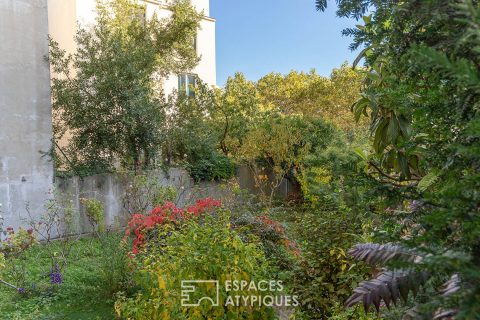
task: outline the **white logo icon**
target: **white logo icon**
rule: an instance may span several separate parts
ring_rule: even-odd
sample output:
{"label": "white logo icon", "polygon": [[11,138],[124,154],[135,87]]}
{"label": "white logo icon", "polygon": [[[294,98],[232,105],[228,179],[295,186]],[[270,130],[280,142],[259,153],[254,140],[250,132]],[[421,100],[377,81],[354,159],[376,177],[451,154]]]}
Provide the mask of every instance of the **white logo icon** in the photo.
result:
{"label": "white logo icon", "polygon": [[[181,280],[181,295],[182,299],[180,304],[185,307],[196,307],[200,306],[201,302],[205,300],[211,302],[212,306],[219,306],[219,280]],[[199,298],[195,301],[191,301],[191,294],[196,293],[199,286],[199,284],[207,284],[205,285],[213,284],[215,287],[215,297],[207,296],[203,296]]]}

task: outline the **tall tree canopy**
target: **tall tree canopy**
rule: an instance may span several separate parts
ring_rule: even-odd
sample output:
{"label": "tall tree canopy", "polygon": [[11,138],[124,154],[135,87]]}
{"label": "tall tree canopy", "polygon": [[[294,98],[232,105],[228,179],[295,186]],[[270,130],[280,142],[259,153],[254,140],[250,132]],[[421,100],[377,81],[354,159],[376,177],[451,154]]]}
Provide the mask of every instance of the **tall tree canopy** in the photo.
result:
{"label": "tall tree canopy", "polygon": [[172,16],[161,20],[155,15],[150,18],[145,17],[145,8],[131,0],[102,0],[97,2],[98,15],[94,26],[80,26],[75,38],[77,51],[69,55],[52,39],[50,43],[50,64],[55,75],[52,86],[53,106],[56,121],[55,126],[55,136],[57,140],[68,131],[69,145],[65,153],[71,166],[85,165],[96,170],[106,170],[118,162],[127,167],[151,164],[162,140],[161,130],[164,118],[164,100],[160,81],[169,74],[188,70],[194,67],[199,60],[192,44],[199,25],[200,16],[187,0],[177,0],[168,5]]}

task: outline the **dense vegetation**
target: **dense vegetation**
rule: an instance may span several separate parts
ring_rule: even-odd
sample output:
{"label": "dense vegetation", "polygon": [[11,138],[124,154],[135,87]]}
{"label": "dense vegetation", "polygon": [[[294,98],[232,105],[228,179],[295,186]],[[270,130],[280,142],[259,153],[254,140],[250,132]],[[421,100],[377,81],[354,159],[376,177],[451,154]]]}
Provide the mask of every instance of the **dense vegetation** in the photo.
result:
{"label": "dense vegetation", "polygon": [[[134,168],[134,177],[123,198],[129,222],[126,231],[114,232],[105,228],[103,205],[94,199],[81,199],[93,233],[91,238],[74,241],[76,212],[60,195],[47,205],[44,220],[32,222],[29,231],[0,227],[7,238],[0,242],[1,308],[8,318],[48,318],[197,319],[266,319],[291,315],[294,319],[480,319],[480,274],[479,167],[480,163],[479,80],[480,9],[476,1],[390,1],[338,0],[338,15],[362,19],[363,24],[343,32],[354,37],[352,48],[364,48],[355,64],[364,61],[364,67],[342,65],[328,76],[293,71],[286,75],[271,73],[252,83],[240,72],[229,78],[224,88],[210,88],[199,81],[190,96],[174,93],[166,100],[154,86],[154,74],[162,75],[191,68],[197,62],[189,44],[199,21],[186,1],[174,2],[172,20],[141,22],[132,18],[138,7],[126,0],[110,1],[99,7],[102,13],[93,34],[81,29],[77,37],[80,51],[68,57],[52,41],[50,63],[59,76],[53,86],[58,133],[73,132],[68,148],[54,154],[59,168],[76,175]],[[205,304],[195,309],[181,306],[180,281],[193,278],[204,279],[257,281],[266,279],[283,282],[283,294],[296,296],[299,302],[283,310],[274,306],[227,307],[228,289],[221,285],[219,295],[223,308]],[[222,199],[195,199],[181,208],[176,205],[178,189],[152,181],[147,170],[158,166],[184,166],[195,181],[217,180],[224,190]],[[234,177],[237,165],[246,166],[252,173],[256,190],[241,190]],[[278,199],[275,192],[286,179],[301,190],[294,199]],[[45,229],[64,236],[62,241],[53,242],[48,231],[45,245],[35,244],[35,237],[45,235]],[[85,301],[103,300],[87,309],[78,307]],[[74,78],[66,77],[72,65],[79,70]],[[316,0],[318,10],[326,9],[327,0]],[[209,293],[212,287],[199,287],[200,293]],[[255,292],[261,298],[272,292]]]}
{"label": "dense vegetation", "polygon": [[[354,37],[353,48],[364,46],[363,55],[367,69],[366,79],[361,98],[354,106],[355,115],[368,114],[371,120],[372,152],[366,159],[366,163],[381,184],[391,189],[386,199],[389,203],[388,210],[381,214],[383,234],[376,237],[376,241],[398,243],[398,245],[366,246],[357,245],[353,252],[355,257],[373,265],[388,265],[388,269],[377,276],[378,281],[364,282],[349,301],[348,305],[363,301],[366,308],[373,303],[377,309],[382,298],[386,304],[395,299],[398,291],[405,300],[409,290],[416,292],[421,284],[429,294],[409,301],[411,308],[407,312],[408,316],[440,319],[452,317],[470,319],[479,318],[480,283],[479,260],[480,223],[479,216],[479,117],[478,108],[479,98],[478,59],[480,10],[476,1],[394,1],[339,1],[338,15],[360,17],[368,11],[373,13],[363,17],[364,24],[357,29],[344,31]],[[326,1],[317,1],[318,9],[325,9]],[[446,283],[438,292],[436,288],[442,283]],[[384,285],[394,286],[385,292]]]}

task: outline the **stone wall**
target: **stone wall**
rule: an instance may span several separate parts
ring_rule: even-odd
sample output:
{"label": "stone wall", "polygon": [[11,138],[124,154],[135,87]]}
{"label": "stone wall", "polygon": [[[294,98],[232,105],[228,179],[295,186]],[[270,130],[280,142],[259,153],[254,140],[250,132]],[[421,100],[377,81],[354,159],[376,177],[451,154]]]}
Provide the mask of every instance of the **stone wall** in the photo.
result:
{"label": "stone wall", "polygon": [[15,228],[22,224],[22,220],[27,217],[26,204],[30,207],[31,214],[35,216],[41,213],[48,191],[53,185],[53,167],[46,157],[42,157],[42,153],[50,150],[52,133],[50,91],[50,77],[48,64],[43,59],[48,53],[48,23],[47,0],[0,0],[0,168],[0,210],[6,224]]}

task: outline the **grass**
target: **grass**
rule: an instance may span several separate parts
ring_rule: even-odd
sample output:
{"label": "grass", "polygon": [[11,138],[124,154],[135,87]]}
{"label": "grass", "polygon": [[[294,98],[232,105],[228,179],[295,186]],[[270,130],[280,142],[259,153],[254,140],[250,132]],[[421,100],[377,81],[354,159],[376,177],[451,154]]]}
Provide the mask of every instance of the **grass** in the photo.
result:
{"label": "grass", "polygon": [[[25,296],[21,295],[14,290],[4,285],[0,285],[0,319],[114,319],[113,294],[109,288],[112,274],[109,272],[115,273],[116,266],[107,265],[115,262],[115,256],[123,253],[117,248],[121,236],[112,234],[103,237],[101,241],[95,238],[86,238],[77,240],[73,242],[67,266],[63,275],[63,283],[52,290],[49,277],[50,267],[50,258],[47,248],[43,245],[37,244],[28,249],[25,254],[26,269],[25,269],[27,288],[38,288]],[[8,268],[4,271],[3,279],[8,280]],[[57,244],[52,244],[54,249]]]}

